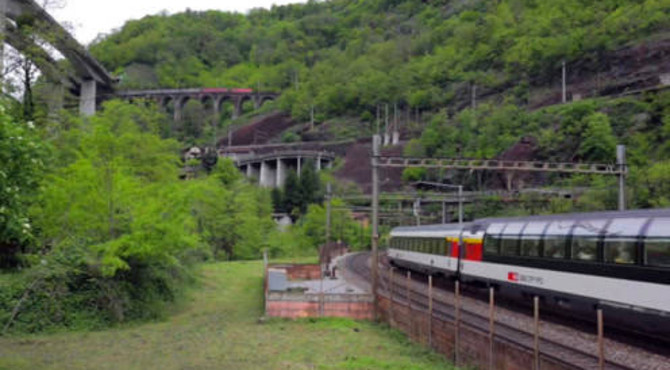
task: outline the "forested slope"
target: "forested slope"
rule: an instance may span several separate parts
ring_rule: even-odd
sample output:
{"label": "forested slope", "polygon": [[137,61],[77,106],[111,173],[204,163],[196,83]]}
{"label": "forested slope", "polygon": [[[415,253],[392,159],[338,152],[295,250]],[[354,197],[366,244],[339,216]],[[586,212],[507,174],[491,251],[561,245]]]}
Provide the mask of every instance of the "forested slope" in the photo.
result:
{"label": "forested slope", "polygon": [[[533,159],[569,161],[613,162],[615,144],[628,144],[633,186],[632,205],[642,207],[667,205],[666,168],[670,168],[666,141],[670,137],[669,94],[660,92],[621,98],[621,93],[642,86],[639,81],[655,85],[662,74],[669,74],[670,3],[665,0],[562,0],[558,1],[504,0],[495,1],[333,0],[255,10],[246,15],[213,11],[151,16],[127,23],[121,30],[94,43],[91,52],[109,68],[122,75],[125,87],[149,87],[238,86],[283,92],[277,106],[299,120],[308,120],[311,106],[317,110],[317,122],[347,115],[365,123],[356,132],[369,133],[375,129],[375,118],[379,105],[398,106],[404,121],[403,139],[411,140],[405,151],[413,155],[489,158],[514,154],[511,148],[521,140],[531,144]],[[600,187],[605,195],[587,201],[585,208],[611,207],[613,182],[578,178],[570,184]],[[560,101],[561,63],[568,65],[569,104],[552,105]],[[438,177],[444,174],[417,171],[406,173],[407,179]],[[565,185],[561,178],[541,178],[543,184]],[[457,180],[475,188],[478,182],[470,177]],[[477,99],[476,109],[470,106],[473,94]]]}
{"label": "forested slope", "polygon": [[504,0],[499,1],[461,0],[422,1],[418,0],[334,0],[251,11],[248,15],[224,13],[215,11],[152,16],[129,22],[120,31],[94,43],[91,51],[107,67],[124,75],[124,86],[142,87],[243,86],[284,91],[283,106],[298,118],[306,118],[311,104],[328,116],[373,112],[378,103],[399,103],[422,109],[440,108],[453,103],[464,84],[476,83],[482,90],[508,88],[520,96],[530,86],[541,86],[560,74],[560,61],[582,61],[580,68],[589,68],[605,62],[607,52],[666,30],[670,20],[670,4],[663,0],[622,1],[618,0],[562,0],[558,1]]}

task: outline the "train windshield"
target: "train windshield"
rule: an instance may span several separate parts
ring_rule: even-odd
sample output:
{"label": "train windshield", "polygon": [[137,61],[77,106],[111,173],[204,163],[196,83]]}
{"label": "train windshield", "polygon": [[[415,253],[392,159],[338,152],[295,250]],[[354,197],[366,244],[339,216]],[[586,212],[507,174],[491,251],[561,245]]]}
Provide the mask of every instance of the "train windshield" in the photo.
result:
{"label": "train windshield", "polygon": [[670,218],[657,218],[652,221],[646,234],[645,245],[645,264],[653,266],[664,267],[670,267]]}

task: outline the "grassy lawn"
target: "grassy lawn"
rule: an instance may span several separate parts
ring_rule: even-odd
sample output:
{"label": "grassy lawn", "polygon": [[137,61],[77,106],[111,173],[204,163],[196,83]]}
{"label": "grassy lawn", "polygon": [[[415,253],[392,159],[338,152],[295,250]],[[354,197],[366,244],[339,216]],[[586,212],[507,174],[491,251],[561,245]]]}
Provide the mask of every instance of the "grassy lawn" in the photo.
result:
{"label": "grassy lawn", "polygon": [[189,299],[180,310],[162,322],[129,325],[98,332],[75,332],[34,336],[0,338],[0,369],[73,369],[84,368],[107,369],[197,369],[205,368],[232,369],[287,368],[293,369],[334,368],[376,369],[380,368],[425,369],[450,368],[439,356],[409,342],[398,332],[369,323],[342,319],[330,319],[290,321],[274,319],[260,325],[257,320],[262,314],[262,262],[236,262],[202,265],[201,269],[201,282],[189,295]]}

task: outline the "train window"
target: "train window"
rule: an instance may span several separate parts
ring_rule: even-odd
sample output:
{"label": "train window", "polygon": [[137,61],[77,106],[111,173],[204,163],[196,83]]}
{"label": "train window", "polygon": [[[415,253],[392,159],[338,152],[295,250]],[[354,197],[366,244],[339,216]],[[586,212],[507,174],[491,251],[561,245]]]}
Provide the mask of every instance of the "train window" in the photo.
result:
{"label": "train window", "polygon": [[598,236],[576,236],[572,238],[571,248],[572,250],[572,259],[575,259],[589,261],[593,261],[597,260]]}
{"label": "train window", "polygon": [[507,224],[501,234],[501,254],[509,256],[515,256],[519,254],[519,235],[525,224],[521,222]]}
{"label": "train window", "polygon": [[670,218],[657,218],[652,221],[647,232],[645,242],[645,264],[652,266],[663,267],[670,267]]}
{"label": "train window", "polygon": [[521,255],[523,256],[536,257],[540,256],[540,244],[542,237],[542,235],[547,225],[547,222],[529,222],[526,226],[523,232],[521,243]]}
{"label": "train window", "polygon": [[636,254],[636,239],[632,238],[613,238],[605,240],[604,253],[605,262],[623,264],[634,264],[636,260],[635,258]]}
{"label": "train window", "polygon": [[604,256],[605,262],[611,263],[632,264],[636,263],[636,248],[637,238],[641,230],[647,219],[641,218],[630,218],[628,219],[614,219],[608,227],[605,235],[604,246]]}
{"label": "train window", "polygon": [[598,259],[598,240],[606,224],[606,220],[586,220],[584,221],[579,221],[575,226],[573,230],[573,235],[571,241],[571,251],[572,259],[575,259],[589,261],[594,261]]}
{"label": "train window", "polygon": [[489,254],[499,254],[500,242],[500,234],[506,224],[500,223],[496,224],[492,224],[486,228],[486,233],[484,239],[484,253]]}
{"label": "train window", "polygon": [[565,258],[565,249],[569,234],[574,222],[572,221],[554,221],[549,226],[544,236],[544,247],[543,256],[550,258]]}

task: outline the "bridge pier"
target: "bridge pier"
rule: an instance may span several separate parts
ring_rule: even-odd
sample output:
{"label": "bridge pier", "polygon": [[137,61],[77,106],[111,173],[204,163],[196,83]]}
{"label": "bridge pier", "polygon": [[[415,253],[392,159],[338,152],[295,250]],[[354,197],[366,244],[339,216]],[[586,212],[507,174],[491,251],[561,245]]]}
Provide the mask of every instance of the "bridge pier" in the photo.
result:
{"label": "bridge pier", "polygon": [[80,97],[80,114],[84,116],[90,116],[94,115],[96,111],[97,85],[96,80],[87,80],[82,82],[81,86]]}
{"label": "bridge pier", "polygon": [[276,183],[275,187],[279,188],[284,186],[287,175],[288,169],[287,162],[284,160],[278,157],[277,162],[277,172]]}
{"label": "bridge pier", "polygon": [[260,177],[260,181],[259,186],[264,187],[271,188],[276,186],[277,178],[278,174],[277,161],[273,167],[273,161],[269,160],[263,160],[261,163]]}
{"label": "bridge pier", "polygon": [[189,97],[175,97],[173,106],[174,106],[173,118],[176,123],[181,122],[183,117],[183,110],[185,106],[189,99]]}

